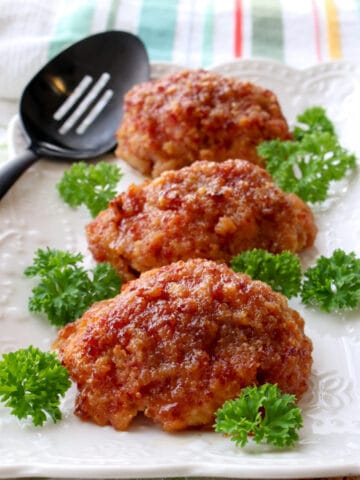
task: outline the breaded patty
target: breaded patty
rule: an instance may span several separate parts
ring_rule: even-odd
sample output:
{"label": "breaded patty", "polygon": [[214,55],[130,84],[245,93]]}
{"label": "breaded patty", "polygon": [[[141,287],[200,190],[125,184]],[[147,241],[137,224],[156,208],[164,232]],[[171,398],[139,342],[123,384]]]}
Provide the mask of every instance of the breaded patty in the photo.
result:
{"label": "breaded patty", "polygon": [[164,78],[133,87],[125,96],[124,115],[122,123],[117,132],[118,147],[115,154],[146,175],[157,176],[164,170],[177,169],[199,160],[223,161],[230,158],[243,158],[256,164],[263,166],[263,161],[257,154],[256,147],[261,142],[277,138],[284,140],[291,139],[287,123],[274,93],[251,83],[241,81],[204,70],[188,70],[174,73]]}
{"label": "breaded patty", "polygon": [[125,430],[139,411],[169,431],[180,430],[196,426],[212,425],[215,412],[227,399],[235,398],[245,386],[269,382],[276,383],[283,392],[294,394],[299,398],[307,389],[312,362],[312,343],[304,333],[304,321],[297,312],[289,308],[285,297],[271,290],[269,286],[242,274],[237,274],[225,265],[201,259],[194,259],[187,262],[179,262],[146,272],[138,279],[127,283],[115,298],[96,303],[78,320],[62,329],[55,344],[61,359],[78,387],[75,413],[84,420],[90,420],[100,425],[110,424],[116,429]]}
{"label": "breaded patty", "polygon": [[113,200],[108,209],[100,213],[86,228],[89,247],[95,259],[100,262],[110,262],[124,280],[134,278],[141,272],[176,261],[199,257],[227,262],[239,252],[253,248],[262,248],[274,253],[286,250],[297,252],[313,244],[316,234],[316,228],[311,210],[296,194],[285,194],[273,182],[269,174],[262,168],[243,160],[228,160],[221,163],[200,161],[176,171],[165,172],[156,179],[132,186]]}

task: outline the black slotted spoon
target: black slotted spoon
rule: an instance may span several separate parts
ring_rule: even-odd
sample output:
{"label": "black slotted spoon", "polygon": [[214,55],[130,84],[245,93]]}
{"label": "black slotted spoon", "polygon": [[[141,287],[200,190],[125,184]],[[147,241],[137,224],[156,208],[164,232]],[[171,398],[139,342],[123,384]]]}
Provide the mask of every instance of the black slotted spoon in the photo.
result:
{"label": "black slotted spoon", "polygon": [[114,149],[116,144],[115,133],[122,119],[124,94],[133,86],[149,79],[150,71],[148,56],[145,47],[138,37],[130,33],[122,31],[108,31],[90,36],[72,45],[54,58],[36,74],[26,87],[20,99],[20,117],[22,125],[30,141],[30,145],[26,151],[0,168],[0,200],[24,171],[43,155],[53,159],[67,159],[71,161],[94,158]]}

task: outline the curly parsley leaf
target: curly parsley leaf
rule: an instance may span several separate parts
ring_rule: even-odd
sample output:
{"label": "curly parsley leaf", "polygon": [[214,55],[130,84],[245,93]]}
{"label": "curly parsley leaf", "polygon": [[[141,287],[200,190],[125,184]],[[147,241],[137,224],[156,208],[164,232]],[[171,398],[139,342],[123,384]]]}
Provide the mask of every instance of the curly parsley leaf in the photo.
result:
{"label": "curly parsley leaf", "polygon": [[326,112],[324,108],[319,106],[315,106],[305,110],[302,114],[298,115],[297,118],[298,125],[295,126],[293,133],[295,139],[300,140],[309,133],[322,132],[327,132],[334,136],[336,135],[335,128],[331,120],[327,117]]}
{"label": "curly parsley leaf", "polygon": [[330,257],[320,256],[314,266],[309,268],[305,273],[301,293],[301,298],[303,303],[316,306],[326,312],[330,312],[338,310],[353,309],[359,305],[360,297],[360,259],[356,257],[355,252],[346,253],[340,249],[336,249]]}
{"label": "curly parsley leaf", "polygon": [[118,294],[120,290],[121,284],[120,278],[115,270],[107,263],[100,263],[102,264],[97,264],[91,273],[92,277],[92,303],[96,301],[102,300],[106,298],[111,298]]}
{"label": "curly parsley leaf", "polygon": [[39,283],[32,290],[32,295],[29,300],[29,309],[31,312],[44,313],[52,325],[62,326],[80,317],[92,302],[92,286],[86,272],[81,267],[71,266],[63,268],[55,268],[46,276],[41,277]]}
{"label": "curly parsley leaf", "polygon": [[45,276],[54,269],[61,267],[75,266],[84,259],[81,253],[75,254],[70,252],[52,249],[48,249],[44,250],[40,249],[36,252],[36,256],[34,259],[33,265],[26,268],[25,273],[28,276]]}
{"label": "curly parsley leaf", "polygon": [[316,123],[316,114],[313,119],[312,112],[319,107],[308,109],[300,118],[307,120],[308,129],[295,128],[295,141],[282,141],[278,139],[262,143],[258,147],[258,154],[266,160],[266,168],[280,188],[287,192],[294,192],[305,201],[314,203],[326,200],[331,182],[339,180],[345,176],[347,172],[356,167],[356,157],[338,144],[338,140],[331,127],[331,122],[326,117],[321,120],[320,124]]}
{"label": "curly parsley leaf", "polygon": [[259,386],[251,386],[244,389],[238,398],[226,401],[222,407],[216,411],[215,431],[224,433],[230,436],[231,440],[238,446],[244,447],[248,441],[250,435],[256,443],[260,443],[264,442],[279,447],[285,447],[294,445],[299,439],[297,430],[301,428],[303,424],[301,411],[295,404],[296,399],[294,395],[282,394],[277,385],[267,384]]}
{"label": "curly parsley leaf", "polygon": [[49,417],[56,423],[62,416],[59,407],[60,399],[71,385],[68,372],[61,364],[54,352],[43,352],[37,348],[31,346],[26,349],[22,349],[2,355],[0,362],[0,399],[6,406],[11,408],[11,413],[21,419],[31,417],[34,426],[41,426]]}
{"label": "curly parsley leaf", "polygon": [[57,186],[60,195],[64,201],[72,207],[76,207],[84,204],[88,209],[93,217],[94,217],[101,211],[107,208],[109,201],[113,199],[116,194],[116,188],[117,184],[123,175],[117,165],[111,164],[103,161],[93,165],[82,162],[74,163],[64,174]]}
{"label": "curly parsley leaf", "polygon": [[280,292],[290,298],[298,294],[301,287],[301,267],[299,258],[287,250],[278,254],[273,254],[265,250],[259,249],[254,249],[241,253],[232,259],[230,263],[231,268],[236,272],[240,272],[248,274],[253,280],[260,280],[269,284],[274,291]]}
{"label": "curly parsley leaf", "polygon": [[96,301],[112,297],[119,292],[121,285],[121,279],[108,263],[97,265],[93,270],[87,271],[80,263],[83,259],[83,255],[48,248],[44,250],[40,249],[36,252],[32,265],[25,269],[25,275],[29,277],[39,277],[39,282],[32,290],[32,295],[29,300],[29,308],[30,312],[44,313],[48,318],[51,324],[58,326],[62,326],[78,318]]}

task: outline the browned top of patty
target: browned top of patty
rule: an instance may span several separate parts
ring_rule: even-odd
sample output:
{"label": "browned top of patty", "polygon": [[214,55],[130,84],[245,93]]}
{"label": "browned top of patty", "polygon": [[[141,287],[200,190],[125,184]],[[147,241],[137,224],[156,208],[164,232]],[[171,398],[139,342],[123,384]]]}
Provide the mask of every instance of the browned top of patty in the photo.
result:
{"label": "browned top of patty", "polygon": [[254,84],[203,70],[186,70],[174,73],[161,79],[136,86],[126,94],[123,121],[117,133],[118,145],[116,154],[127,161],[143,173],[154,176],[165,170],[180,168],[197,160],[223,161],[229,158],[242,158],[263,166],[263,161],[256,152],[256,147],[260,142],[276,138],[290,139],[289,129],[275,94]]}
{"label": "browned top of patty", "polygon": [[269,174],[261,168],[244,160],[228,160],[221,163],[201,161],[177,171],[165,172],[155,180],[132,186],[112,201],[109,209],[103,212],[87,226],[89,246],[96,260],[110,262],[125,279],[152,268],[182,259],[200,257],[228,262],[235,255],[242,251],[253,248],[263,248],[275,253],[285,250],[296,252],[314,244],[316,228],[311,210],[297,195],[283,193],[273,182]]}
{"label": "browned top of patty", "polygon": [[237,396],[245,386],[266,382],[277,383],[282,391],[300,396],[307,389],[312,361],[311,356],[312,344],[303,332],[304,322],[300,315],[289,307],[285,297],[272,291],[268,285],[258,281],[252,281],[248,276],[235,273],[225,265],[201,259],[194,259],[187,262],[179,262],[149,271],[124,286],[121,294],[112,299],[97,303],[77,321],[63,328],[59,333],[56,344],[60,357],[80,389],[75,412],[82,418],[101,424],[111,423],[116,429],[126,429],[138,411],[143,412],[166,430],[178,430],[194,426],[207,425],[213,423],[215,410],[226,400]]}

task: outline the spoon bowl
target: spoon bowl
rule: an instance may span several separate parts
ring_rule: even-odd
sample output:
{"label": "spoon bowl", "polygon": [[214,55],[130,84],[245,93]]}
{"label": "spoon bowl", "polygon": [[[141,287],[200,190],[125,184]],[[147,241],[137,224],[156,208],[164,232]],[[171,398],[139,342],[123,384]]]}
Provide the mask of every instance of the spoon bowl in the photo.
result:
{"label": "spoon bowl", "polygon": [[20,99],[20,119],[25,132],[29,140],[29,147],[22,155],[7,163],[0,170],[0,197],[1,199],[21,174],[41,156],[57,159],[74,161],[94,158],[115,149],[116,143],[115,133],[122,119],[124,94],[136,84],[148,80],[150,73],[149,61],[145,47],[139,38],[131,33],[120,31],[107,31],[86,38],[74,44],[55,57],[36,74],[26,87]]}

